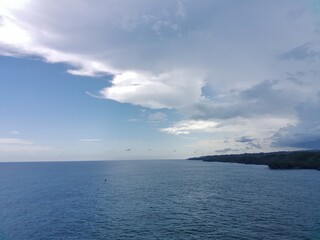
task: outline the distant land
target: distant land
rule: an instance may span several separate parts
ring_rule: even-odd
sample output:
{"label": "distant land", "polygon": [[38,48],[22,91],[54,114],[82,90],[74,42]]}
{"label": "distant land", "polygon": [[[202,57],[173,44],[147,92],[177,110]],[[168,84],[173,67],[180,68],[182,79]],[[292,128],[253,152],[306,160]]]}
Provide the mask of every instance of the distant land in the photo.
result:
{"label": "distant land", "polygon": [[259,153],[247,153],[241,154],[219,155],[204,156],[198,157],[189,158],[186,160],[201,160],[207,162],[216,162],[237,163],[246,164],[263,165],[267,165],[271,169],[315,169],[320,170],[320,151],[301,151],[281,152]]}

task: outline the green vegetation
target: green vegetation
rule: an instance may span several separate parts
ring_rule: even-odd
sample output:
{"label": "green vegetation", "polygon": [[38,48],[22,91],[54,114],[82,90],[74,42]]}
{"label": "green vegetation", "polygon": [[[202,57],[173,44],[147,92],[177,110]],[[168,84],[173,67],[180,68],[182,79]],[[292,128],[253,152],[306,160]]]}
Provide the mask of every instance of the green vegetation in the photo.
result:
{"label": "green vegetation", "polygon": [[238,163],[247,164],[264,165],[268,165],[270,169],[316,169],[320,170],[320,151],[295,151],[293,152],[282,152],[260,153],[252,153],[238,154],[222,155],[204,156],[200,157],[190,158],[187,160],[200,160],[208,162],[219,162]]}

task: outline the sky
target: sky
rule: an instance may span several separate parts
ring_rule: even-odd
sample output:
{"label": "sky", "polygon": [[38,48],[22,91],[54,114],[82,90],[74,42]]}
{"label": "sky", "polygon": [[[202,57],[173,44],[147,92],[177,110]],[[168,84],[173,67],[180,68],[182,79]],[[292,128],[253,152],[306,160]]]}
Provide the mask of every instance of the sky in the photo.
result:
{"label": "sky", "polygon": [[184,0],[55,0],[0,0],[0,161],[109,160],[136,159],[182,159],[195,156],[238,153],[320,149],[320,0],[204,0],[200,1]]}

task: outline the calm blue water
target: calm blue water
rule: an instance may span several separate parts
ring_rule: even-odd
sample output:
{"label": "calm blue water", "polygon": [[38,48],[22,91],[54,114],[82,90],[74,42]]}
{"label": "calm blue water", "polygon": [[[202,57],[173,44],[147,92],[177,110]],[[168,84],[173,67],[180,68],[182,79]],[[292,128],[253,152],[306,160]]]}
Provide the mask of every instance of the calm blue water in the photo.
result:
{"label": "calm blue water", "polygon": [[266,167],[235,164],[171,160],[173,161],[127,161],[81,162],[33,163],[0,163],[0,239],[144,239],[286,239],[291,240],[320,239],[320,171],[306,170],[270,170]]}

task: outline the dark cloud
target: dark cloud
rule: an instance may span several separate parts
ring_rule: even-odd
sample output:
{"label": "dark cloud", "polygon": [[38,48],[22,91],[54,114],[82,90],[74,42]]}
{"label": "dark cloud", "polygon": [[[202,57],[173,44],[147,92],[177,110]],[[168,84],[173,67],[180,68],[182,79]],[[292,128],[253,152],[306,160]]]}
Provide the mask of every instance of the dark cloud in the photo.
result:
{"label": "dark cloud", "polygon": [[248,136],[244,136],[239,139],[235,141],[238,141],[236,142],[245,143],[249,143],[254,141],[254,139]]}
{"label": "dark cloud", "polygon": [[130,152],[132,150],[129,148],[124,151]]}
{"label": "dark cloud", "polygon": [[[155,1],[141,0],[137,1],[97,0],[90,4],[83,0],[74,0],[66,1],[30,1],[23,9],[10,11],[9,27],[13,32],[0,39],[0,54],[7,55],[11,52],[22,55],[36,56],[52,63],[68,63],[71,67],[68,72],[75,75],[94,76],[107,75],[110,80],[106,87],[100,91],[101,97],[123,103],[128,103],[154,109],[168,109],[177,110],[184,121],[218,119],[221,125],[214,126],[215,130],[227,126],[226,120],[237,118],[251,119],[251,124],[258,118],[289,118],[294,116],[294,106],[306,99],[301,95],[313,97],[314,92],[319,91],[318,77],[312,77],[306,85],[306,76],[295,75],[282,82],[288,72],[318,70],[320,52],[318,43],[312,41],[319,37],[314,31],[315,25],[314,16],[308,11],[304,11],[304,1],[253,1],[249,4],[241,1],[214,1],[210,0],[196,1]],[[167,123],[181,119],[158,113],[148,114],[140,118],[159,123]],[[255,139],[248,137],[238,139],[244,148],[261,148],[259,142]],[[284,144],[288,138],[285,132],[297,133],[297,127],[292,126],[279,132],[278,144]],[[26,33],[26,37],[10,39],[16,28]],[[299,128],[315,130],[315,124],[309,124],[309,120],[305,119]],[[279,128],[278,121],[272,129],[262,126],[261,132],[275,131]],[[245,130],[236,137],[249,134]],[[213,127],[202,127],[207,131],[211,131]],[[247,131],[253,127],[248,123]],[[186,126],[192,129],[196,124]],[[232,125],[232,128],[238,131],[237,126]],[[249,133],[258,138],[259,134]],[[277,80],[262,80],[268,78]]]}
{"label": "dark cloud", "polygon": [[196,119],[211,119],[209,118],[227,119],[237,117],[241,117],[248,118],[261,115],[265,115],[288,116],[294,112],[294,107],[297,103],[298,99],[292,98],[292,93],[290,90],[279,87],[280,80],[265,80],[257,84],[256,84],[249,88],[242,90],[237,90],[230,92],[230,96],[232,96],[232,102],[222,102],[205,101],[194,105],[194,110],[192,112],[192,117]]}
{"label": "dark cloud", "polygon": [[300,17],[304,14],[306,13],[306,9],[304,7],[300,7],[300,8],[289,11],[289,13],[287,15],[288,18],[292,19],[296,19]]}
{"label": "dark cloud", "polygon": [[290,125],[286,127],[280,129],[273,137],[274,139],[273,146],[282,147],[293,147],[307,149],[320,149],[320,97],[318,97],[318,100],[313,102],[309,101],[303,104],[299,104],[296,108],[298,114],[299,122],[297,125]]}
{"label": "dark cloud", "polygon": [[226,148],[224,149],[214,151],[217,153],[226,153],[236,151],[238,151],[238,149]]}
{"label": "dark cloud", "polygon": [[302,45],[301,45],[290,50],[280,55],[279,58],[281,60],[301,60],[314,59],[320,57],[320,52],[313,49],[314,45],[311,43],[306,43]]}
{"label": "dark cloud", "polygon": [[241,137],[242,138],[236,140],[236,142],[241,143],[243,143],[247,145],[247,147],[256,148],[261,149],[261,145],[260,144],[256,139],[249,136],[245,136]]}
{"label": "dark cloud", "polygon": [[282,128],[274,135],[275,141],[276,142],[273,142],[272,146],[281,147],[292,147],[306,149],[320,149],[320,135],[319,126],[311,127],[313,126],[302,126],[305,124],[300,124],[297,126],[290,126],[283,128]]}
{"label": "dark cloud", "polygon": [[302,85],[300,86],[306,85],[306,83],[307,82],[303,81],[304,77],[309,73],[302,71],[296,71],[298,72],[291,73],[287,73],[286,80],[290,81],[298,85]]}
{"label": "dark cloud", "polygon": [[281,91],[279,90],[275,90],[274,86],[280,81],[274,80],[265,80],[245,90],[240,93],[241,97],[245,99],[256,100],[266,99],[266,100],[270,99],[270,96],[280,95],[281,93]]}

